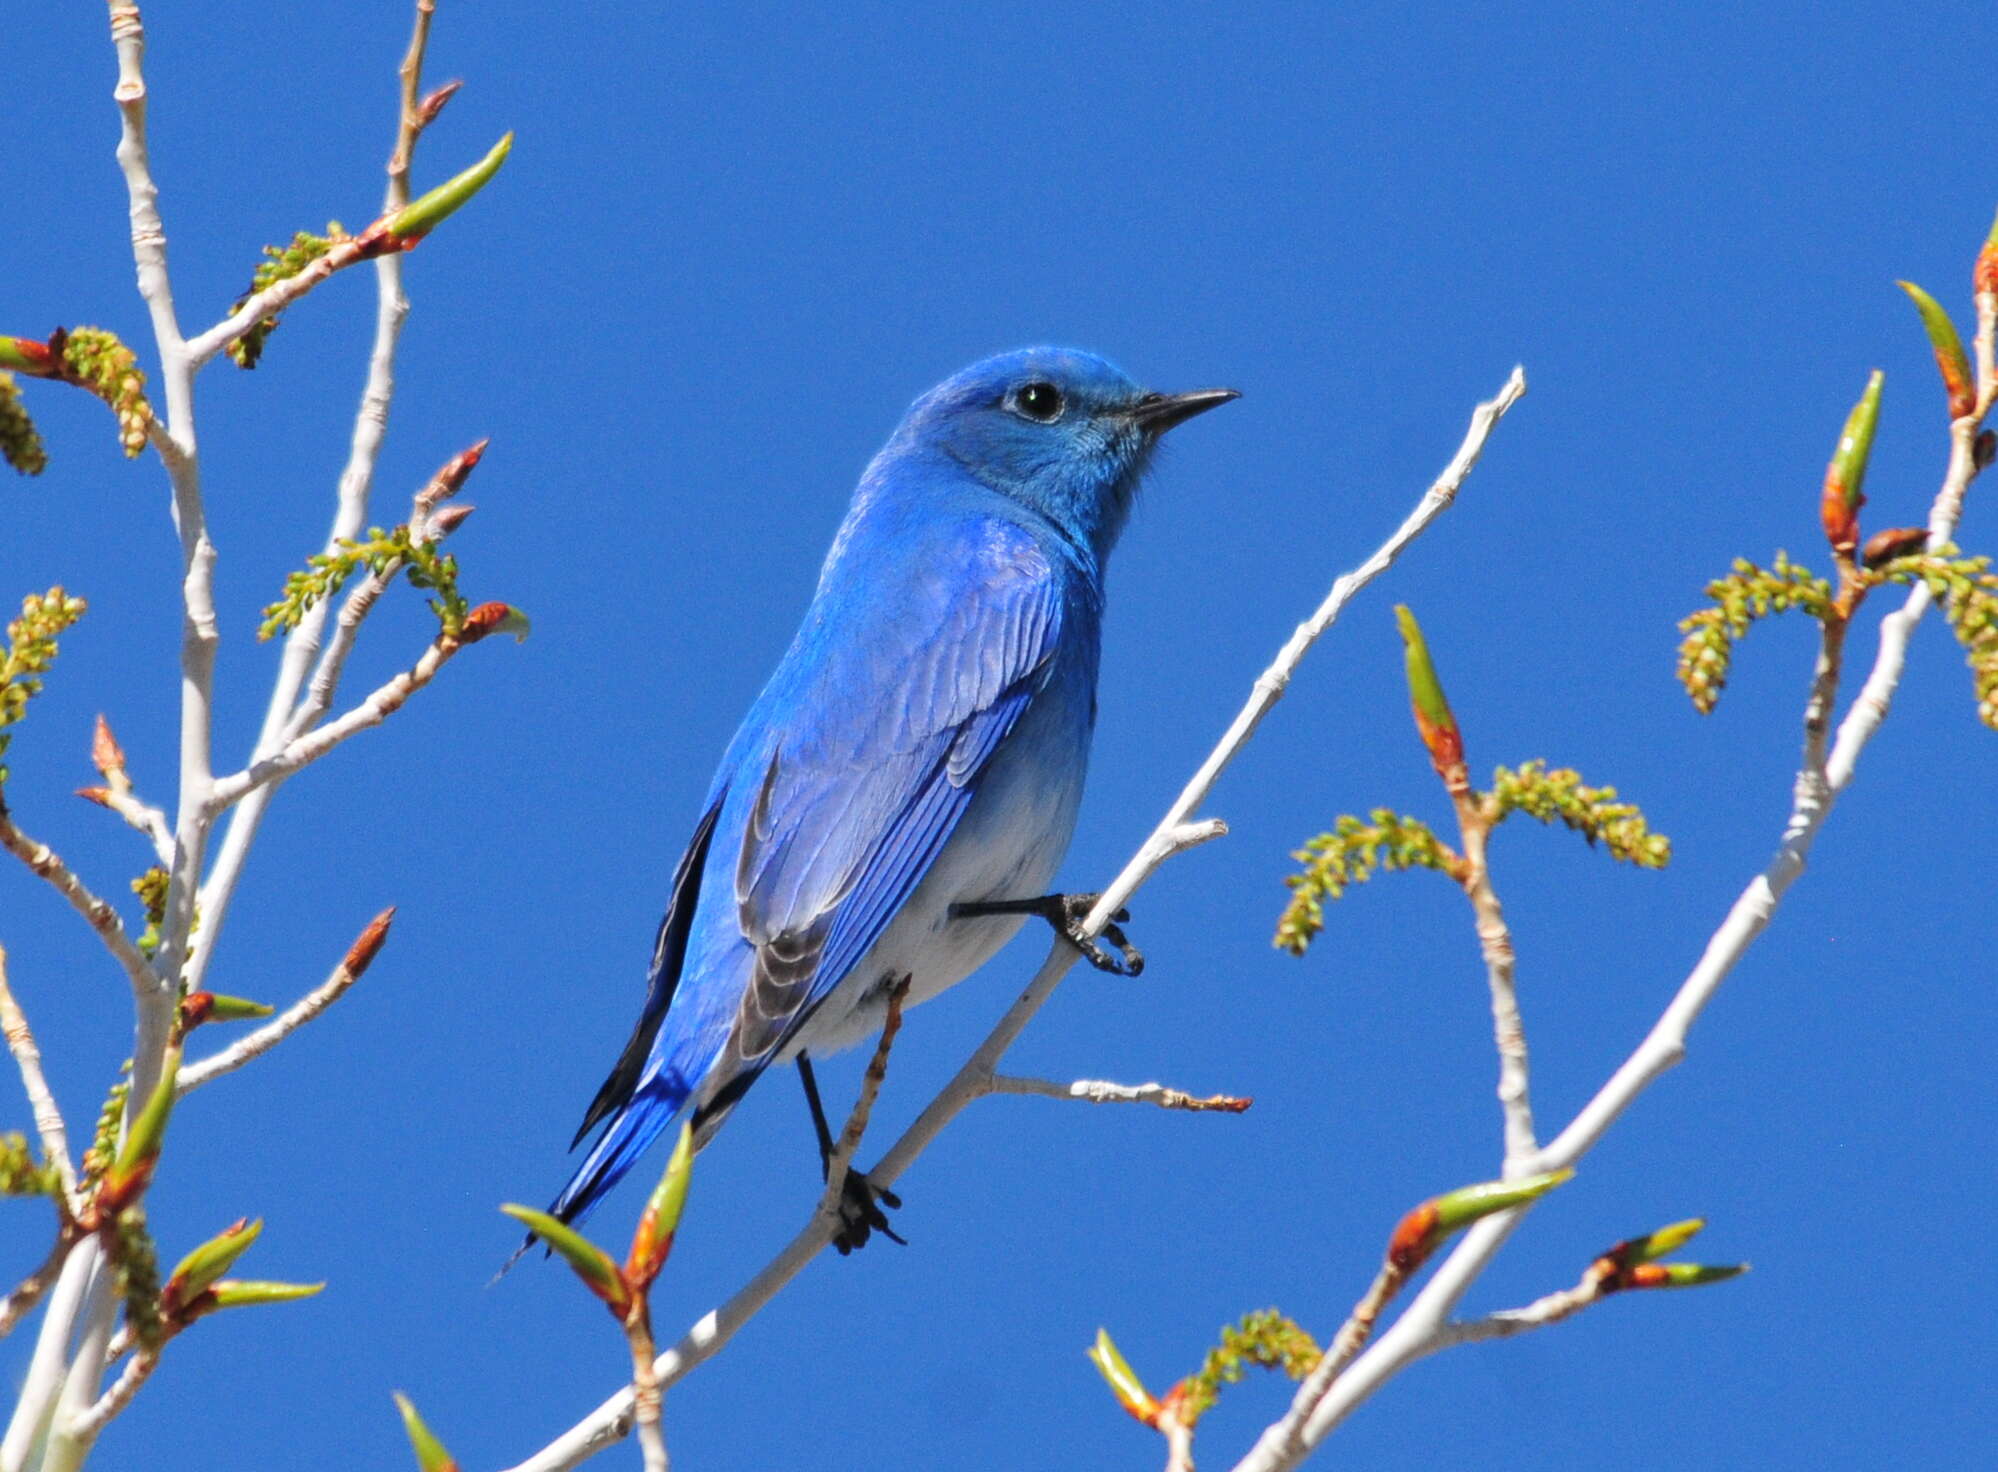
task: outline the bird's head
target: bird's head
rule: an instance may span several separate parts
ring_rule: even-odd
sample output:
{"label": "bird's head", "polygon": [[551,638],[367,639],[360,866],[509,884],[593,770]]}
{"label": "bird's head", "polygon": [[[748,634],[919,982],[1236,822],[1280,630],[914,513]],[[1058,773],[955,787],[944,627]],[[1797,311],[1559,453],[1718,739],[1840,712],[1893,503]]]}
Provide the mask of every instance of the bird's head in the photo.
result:
{"label": "bird's head", "polygon": [[982,483],[1044,516],[1069,538],[1102,557],[1121,531],[1153,446],[1168,428],[1239,395],[1233,389],[1211,389],[1175,394],[1148,392],[1107,360],[1080,350],[1042,347],[1006,353],[969,366],[924,395],[911,408],[896,436],[899,446],[947,456]]}

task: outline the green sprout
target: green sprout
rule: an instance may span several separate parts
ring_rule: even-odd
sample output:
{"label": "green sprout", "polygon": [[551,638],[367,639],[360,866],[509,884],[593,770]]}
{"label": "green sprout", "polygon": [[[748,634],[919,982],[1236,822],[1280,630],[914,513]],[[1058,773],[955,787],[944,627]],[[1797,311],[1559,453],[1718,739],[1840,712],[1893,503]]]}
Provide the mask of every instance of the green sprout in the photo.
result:
{"label": "green sprout", "polygon": [[35,424],[22,403],[17,382],[12,373],[0,371],[0,458],[22,475],[39,475],[47,466],[46,451]]}
{"label": "green sprout", "polygon": [[60,1175],[52,1162],[37,1163],[25,1136],[18,1131],[0,1135],[0,1196],[60,1196]]}
{"label": "green sprout", "polygon": [[1709,714],[1717,704],[1728,677],[1734,645],[1754,621],[1774,613],[1797,609],[1822,622],[1832,612],[1833,596],[1830,584],[1779,551],[1771,568],[1766,570],[1745,559],[1736,559],[1730,573],[1709,583],[1704,591],[1714,606],[1699,609],[1681,621],[1678,628],[1686,635],[1679,648],[1677,675],[1699,713]]}
{"label": "green sprout", "polygon": [[125,1306],[127,1320],[141,1346],[154,1349],[166,1338],[167,1328],[161,1308],[161,1291],[156,1248],[148,1231],[143,1207],[133,1203],[119,1210],[113,1218],[111,1230],[111,1256],[114,1264],[116,1289]]}
{"label": "green sprout", "polygon": [[394,1398],[421,1472],[458,1472],[458,1464],[424,1422],[407,1396],[397,1391]]}
{"label": "green sprout", "polygon": [[313,606],[334,596],[361,569],[385,578],[400,570],[414,587],[436,591],[437,596],[428,601],[445,636],[457,637],[470,606],[457,587],[458,568],[454,558],[440,550],[434,541],[414,541],[406,524],[387,531],[372,527],[365,539],[340,541],[336,552],[311,555],[306,569],[288,574],[282,599],[266,607],[258,638],[265,639],[294,630]]}
{"label": "green sprout", "polygon": [[[84,599],[68,597],[60,584],[39,595],[30,595],[23,600],[21,615],[6,626],[7,645],[0,655],[0,758],[4,755],[11,738],[11,728],[23,719],[30,701],[43,689],[43,677],[53,665],[58,653],[58,639],[87,611]],[[0,761],[0,785],[4,785],[9,772],[4,763]]]}
{"label": "green sprout", "polygon": [[1275,945],[1301,956],[1323,927],[1324,901],[1340,899],[1350,886],[1368,881],[1376,871],[1392,872],[1422,868],[1450,872],[1458,857],[1425,823],[1387,808],[1376,808],[1366,822],[1353,815],[1341,815],[1331,831],[1317,836],[1292,855],[1305,867],[1284,881],[1293,893],[1279,921]]}
{"label": "green sprout", "polygon": [[1890,583],[1907,585],[1920,581],[1940,605],[1947,624],[1965,650],[1973,681],[1979,719],[1987,726],[1998,731],[1998,575],[1991,572],[1989,556],[1963,557],[1952,546],[1944,545],[1933,551],[1893,559],[1862,575],[1868,585]]}
{"label": "green sprout", "polygon": [[1179,1417],[1189,1428],[1217,1402],[1222,1385],[1241,1382],[1250,1367],[1279,1370],[1295,1382],[1306,1378],[1317,1365],[1323,1352],[1311,1335],[1291,1319],[1274,1308],[1246,1313],[1238,1326],[1223,1326],[1219,1345],[1207,1352],[1200,1369],[1180,1386]]}
{"label": "green sprout", "polygon": [[120,443],[127,458],[135,458],[143,451],[154,415],[144,392],[146,378],[137,365],[136,356],[114,333],[87,325],[57,335],[65,368],[64,377],[90,390],[112,407],[118,418]]}
{"label": "green sprout", "polygon": [[[126,1075],[111,1086],[94,1126],[92,1143],[82,1161],[82,1172],[86,1182],[94,1181],[107,1169],[116,1152],[117,1142],[130,1092],[130,1080]],[[122,1065],[122,1073],[129,1075],[130,1059]]]}
{"label": "green sprout", "polygon": [[1620,801],[1614,787],[1591,788],[1583,784],[1578,773],[1566,768],[1549,771],[1543,761],[1533,759],[1514,771],[1502,766],[1495,770],[1488,806],[1495,822],[1517,811],[1546,824],[1559,820],[1593,846],[1600,841],[1612,858],[1644,868],[1664,868],[1669,862],[1672,850],[1668,837],[1650,831],[1642,812],[1634,804]]}
{"label": "green sprout", "polygon": [[[296,232],[289,246],[263,246],[264,260],[255,268],[250,287],[230,308],[231,315],[240,310],[254,296],[279,282],[297,276],[336,244],[349,238],[338,221],[332,221],[323,236],[303,231]],[[248,370],[256,367],[268,337],[278,328],[281,311],[263,318],[225,349],[239,367]]]}

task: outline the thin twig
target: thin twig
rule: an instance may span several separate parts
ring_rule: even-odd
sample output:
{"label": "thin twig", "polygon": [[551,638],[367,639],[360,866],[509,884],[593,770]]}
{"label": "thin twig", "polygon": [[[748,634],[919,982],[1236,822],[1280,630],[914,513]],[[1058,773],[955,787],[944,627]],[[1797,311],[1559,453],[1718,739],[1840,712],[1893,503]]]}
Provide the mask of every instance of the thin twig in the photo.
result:
{"label": "thin twig", "polygon": [[7,954],[4,946],[0,946],[0,1028],[19,1069],[46,1160],[56,1169],[65,1201],[72,1215],[79,1209],[74,1168],[70,1156],[65,1122],[42,1069],[40,1051],[26,1017],[11,991],[7,970]]}
{"label": "thin twig", "polygon": [[232,313],[186,343],[186,354],[191,367],[199,369],[220,352],[252,331],[262,321],[278,314],[339,271],[373,257],[362,236],[342,238],[298,272],[248,296]]}
{"label": "thin twig", "polygon": [[1591,1271],[1575,1287],[1550,1293],[1521,1308],[1501,1311],[1473,1320],[1450,1322],[1437,1334],[1437,1349],[1509,1337],[1560,1322],[1604,1297],[1605,1278]]}
{"label": "thin twig", "polygon": [[[282,729],[282,741],[290,742],[314,728],[328,712],[363,621],[400,573],[403,563],[398,557],[362,579],[343,602],[332,639],[326,645],[313,672],[307,693]],[[449,532],[440,522],[433,531],[432,518],[439,503],[456,493],[484,450],[483,441],[445,464],[413,498],[408,526],[412,540],[428,543],[442,540]]]}
{"label": "thin twig", "polygon": [[85,1301],[82,1326],[67,1376],[56,1400],[41,1472],[78,1472],[89,1454],[97,1432],[85,1424],[99,1397],[97,1388],[119,1308],[115,1273],[108,1261],[99,1266]]}
{"label": "thin twig", "polygon": [[1379,1316],[1407,1280],[1407,1272],[1392,1259],[1384,1261],[1371,1286],[1351,1311],[1332,1343],[1300,1384],[1287,1413],[1264,1434],[1286,1455],[1301,1457],[1304,1453],[1303,1430],[1310,1417],[1338,1377],[1369,1340]]}
{"label": "thin twig", "polygon": [[632,1388],[636,1429],[641,1448],[645,1472],[669,1472],[669,1461],[663,1434],[661,1391],[654,1365],[656,1351],[649,1323],[649,1314],[641,1302],[627,1324],[627,1335],[633,1363]]}
{"label": "thin twig", "polygon": [[159,1363],[158,1349],[143,1350],[132,1358],[116,1382],[81,1416],[72,1423],[72,1434],[87,1442],[95,1439],[110,1421],[126,1409]]}
{"label": "thin twig", "polygon": [[60,1230],[46,1259],[0,1303],[0,1337],[5,1337],[26,1313],[32,1310],[57,1276],[77,1238],[72,1231]]}
{"label": "thin twig", "polygon": [[93,893],[50,847],[29,837],[16,826],[4,805],[0,802],[0,845],[20,859],[31,871],[48,882],[90,924],[126,974],[136,996],[143,1001],[157,990],[157,979],[150,965],[126,934],[121,918],[111,905]]}
{"label": "thin twig", "polygon": [[1493,820],[1470,789],[1460,761],[1458,770],[1464,779],[1450,791],[1459,821],[1463,861],[1462,886],[1473,910],[1476,931],[1487,974],[1499,1071],[1498,1097],[1502,1108],[1504,1132],[1504,1176],[1525,1174],[1525,1164],[1537,1147],[1531,1102],[1528,1045],[1516,991],[1516,952],[1502,906],[1491,878],[1488,851]]}
{"label": "thin twig", "polygon": [[1155,1426],[1166,1440],[1169,1456],[1164,1472],[1195,1472],[1193,1453],[1194,1428],[1186,1423],[1180,1416],[1175,1405],[1162,1406]]}
{"label": "thin twig", "polygon": [[1248,701],[1169,810],[1158,829],[1099,898],[1085,925],[1087,933],[1094,936],[1160,864],[1185,847],[1182,830],[1192,823],[1213,785],[1283,694],[1305,653],[1332,625],[1355,595],[1393,564],[1403,552],[1451,504],[1478,461],[1494,427],[1528,389],[1523,369],[1517,366],[1494,399],[1477,405],[1469,428],[1455,455],[1403,524],[1361,566],[1339,578],[1312,617],[1298,627],[1270,667],[1258,679]]}
{"label": "thin twig", "polygon": [[174,842],[172,830],[162,809],[139,800],[126,767],[126,759],[104,716],[97,716],[92,745],[93,761],[106,782],[103,786],[80,789],[77,794],[112,811],[149,839],[160,864],[169,868],[174,863]]}
{"label": "thin twig", "polygon": [[0,1472],[25,1472],[29,1460],[47,1432],[64,1379],[68,1375],[70,1337],[103,1256],[96,1236],[83,1239],[64,1258],[42,1317],[26,1375],[22,1379],[14,1411],[0,1445]]}
{"label": "thin twig", "polygon": [[829,1227],[840,1218],[846,1176],[870,1117],[873,1105],[884,1082],[891,1049],[902,1022],[903,1006],[912,978],[905,974],[888,992],[883,1030],[863,1076],[858,1096],[835,1147],[826,1164],[827,1184],[816,1213]]}
{"label": "thin twig", "polygon": [[256,1059],[331,1007],[362,975],[384,944],[395,913],[393,905],[374,918],[325,981],[272,1020],[223,1049],[181,1069],[176,1076],[176,1097],[184,1097],[187,1093]]}
{"label": "thin twig", "polygon": [[1153,1082],[1132,1086],[1101,1080],[1078,1080],[1066,1083],[1034,1077],[997,1074],[990,1079],[986,1091],[997,1094],[1029,1095],[1078,1100],[1094,1104],[1117,1103],[1146,1103],[1170,1110],[1241,1113],[1253,1105],[1253,1098],[1225,1095],[1197,1096]]}
{"label": "thin twig", "polygon": [[382,723],[418,691],[427,686],[439,671],[464,647],[459,638],[440,633],[414,665],[383,684],[353,708],[336,719],[289,740],[282,748],[254,762],[247,768],[212,784],[211,811],[218,815],[263,786],[291,776],[355,734]]}
{"label": "thin twig", "polygon": [[[1459,450],[1410,516],[1360,567],[1340,577],[1313,617],[1298,628],[1254,686],[1246,704],[1166,814],[1084,922],[1085,933],[1094,936],[1168,858],[1226,832],[1219,819],[1194,819],[1213,785],[1281,695],[1301,659],[1359,591],[1390,566],[1454,500],[1498,422],[1527,389],[1523,371],[1517,367],[1494,400],[1478,405]],[[1079,951],[1063,937],[1056,940],[1039,970],[973,1055],[867,1176],[876,1186],[891,1186],[970,1100],[989,1094],[999,1061],[1076,960]],[[807,1226],[726,1303],[702,1317],[656,1361],[661,1386],[670,1386],[718,1351],[831,1241],[831,1225],[818,1211]],[[566,1472],[630,1433],[631,1391],[626,1387],[510,1472]]]}

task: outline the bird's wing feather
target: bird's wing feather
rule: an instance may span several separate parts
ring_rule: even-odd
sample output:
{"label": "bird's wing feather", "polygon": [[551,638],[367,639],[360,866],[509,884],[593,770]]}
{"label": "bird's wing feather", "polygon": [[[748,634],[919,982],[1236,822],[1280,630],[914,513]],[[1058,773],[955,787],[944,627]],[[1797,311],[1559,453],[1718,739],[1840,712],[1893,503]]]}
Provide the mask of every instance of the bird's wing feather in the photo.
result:
{"label": "bird's wing feather", "polygon": [[1063,622],[1060,585],[1047,553],[1023,529],[994,521],[977,537],[934,548],[904,585],[868,611],[862,638],[849,626],[794,693],[761,770],[742,774],[760,784],[735,867],[738,924],[755,952],[752,972],[721,1056],[709,1072],[711,1108],[738,1095],[873,945],[934,861],[970,800],[980,771],[1043,686]]}
{"label": "bird's wing feather", "polygon": [[673,876],[666,911],[659,928],[649,970],[645,1004],[633,1032],[610,1073],[593,1100],[571,1144],[572,1151],[598,1122],[626,1105],[640,1081],[654,1039],[680,981],[696,905],[722,799],[718,794],[701,818]]}

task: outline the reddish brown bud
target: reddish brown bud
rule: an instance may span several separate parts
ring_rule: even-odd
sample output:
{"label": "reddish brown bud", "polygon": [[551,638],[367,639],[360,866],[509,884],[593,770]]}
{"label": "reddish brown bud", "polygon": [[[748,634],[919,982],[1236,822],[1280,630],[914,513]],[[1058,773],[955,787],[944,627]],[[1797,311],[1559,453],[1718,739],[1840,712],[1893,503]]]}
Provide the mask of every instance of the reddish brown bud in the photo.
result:
{"label": "reddish brown bud", "polygon": [[182,1035],[205,1023],[238,1021],[271,1016],[274,1008],[242,997],[215,994],[204,990],[191,993],[181,1000],[176,1015],[177,1030]]}
{"label": "reddish brown bud", "polygon": [[473,609],[466,615],[461,626],[460,637],[462,643],[470,644],[495,633],[511,609],[503,602],[488,602]]}
{"label": "reddish brown bud", "polygon": [[108,778],[116,771],[122,771],[126,765],[126,756],[113,734],[105,717],[100,713],[96,718],[93,734],[91,755],[93,763],[99,772]]}
{"label": "reddish brown bud", "polygon": [[1986,468],[1998,457],[1998,432],[1987,429],[1980,432],[1973,443],[1973,460],[1979,470]]}
{"label": "reddish brown bud", "polygon": [[1411,1273],[1421,1266],[1435,1246],[1439,1212],[1433,1199],[1418,1206],[1403,1217],[1391,1236],[1387,1251],[1387,1261],[1398,1271],[1404,1274]]}
{"label": "reddish brown bud", "polygon": [[211,992],[204,990],[190,993],[180,1001],[177,1013],[177,1023],[183,1033],[190,1031],[209,1019],[214,1007],[215,995]]}
{"label": "reddish brown bud", "polygon": [[364,973],[385,944],[396,910],[396,906],[390,906],[375,917],[363,931],[350,948],[343,962],[343,968],[356,980]]}
{"label": "reddish brown bud", "polygon": [[437,513],[431,519],[430,526],[436,537],[447,536],[456,531],[477,509],[475,505],[468,503],[445,508]]}
{"label": "reddish brown bud", "polygon": [[478,606],[465,615],[460,627],[459,642],[465,645],[475,643],[495,633],[511,632],[520,640],[526,639],[529,626],[526,616],[505,602],[490,602]]}
{"label": "reddish brown bud", "polygon": [[463,81],[454,79],[425,96],[417,106],[416,124],[419,129],[429,126],[464,85]]}
{"label": "reddish brown bud", "polygon": [[439,500],[457,494],[472,470],[477,466],[490,442],[489,438],[483,438],[448,461],[439,469],[434,478],[434,482],[443,489]]}
{"label": "reddish brown bud", "polygon": [[75,795],[79,797],[105,807],[109,808],[111,795],[108,788],[93,786],[76,789]]}
{"label": "reddish brown bud", "polygon": [[1977,257],[1973,272],[1973,288],[1976,295],[1998,294],[1998,242],[1988,240]]}
{"label": "reddish brown bud", "polygon": [[1928,535],[1926,527],[1901,527],[1880,531],[1869,537],[1861,550],[1860,561],[1870,571],[1898,558],[1921,551],[1926,544]]}

